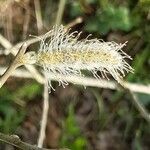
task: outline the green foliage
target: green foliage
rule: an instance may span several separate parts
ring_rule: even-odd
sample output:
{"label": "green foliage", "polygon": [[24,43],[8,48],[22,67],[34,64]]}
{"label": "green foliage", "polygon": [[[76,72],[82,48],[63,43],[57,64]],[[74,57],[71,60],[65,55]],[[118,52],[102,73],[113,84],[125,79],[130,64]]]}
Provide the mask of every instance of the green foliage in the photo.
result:
{"label": "green foliage", "polygon": [[[146,69],[146,64],[148,59],[150,55],[150,50],[149,52],[150,45],[146,45],[148,46],[142,51],[142,53],[136,55],[136,56],[133,61],[133,65],[132,65],[134,69],[134,74],[130,74],[128,75],[128,79],[129,81],[140,82],[142,81],[143,83],[146,82],[144,83],[150,82],[150,78],[148,77],[147,76],[148,73],[149,75],[150,71]],[[143,69],[142,73],[143,72],[141,75],[141,69],[142,71]]]}
{"label": "green foliage", "polygon": [[139,4],[141,9],[144,11],[149,11],[150,7],[150,0],[139,0]]}
{"label": "green foliage", "polygon": [[147,94],[137,93],[138,99],[143,101],[140,102],[143,104],[143,105],[148,107],[149,104],[150,106],[150,95]]}
{"label": "green foliage", "polygon": [[72,5],[70,11],[70,15],[71,17],[75,17],[78,16],[83,15],[83,12],[81,8],[80,3],[77,2],[77,1],[73,1],[75,2],[72,2]]}
{"label": "green foliage", "polygon": [[14,99],[23,99],[21,98],[31,100],[39,93],[41,93],[41,86],[39,84],[35,83],[30,83],[32,84],[26,84],[20,88],[15,91],[13,95],[14,97]]}
{"label": "green foliage", "polygon": [[66,119],[64,122],[63,131],[63,133],[60,143],[61,146],[63,147],[67,146],[66,147],[72,150],[84,150],[86,146],[86,140],[84,136],[82,135],[81,134],[80,130],[76,122],[75,118],[74,109],[72,104],[70,104],[67,118]]}
{"label": "green foliage", "polygon": [[4,132],[4,133],[8,133],[16,131],[15,130],[22,121],[25,115],[25,112],[23,110],[19,110],[17,111],[14,107],[9,104],[3,102],[3,104],[1,101],[0,106],[0,112],[2,117],[0,117],[0,130]]}
{"label": "green foliage", "polygon": [[[32,83],[28,84],[23,85],[25,86],[19,87],[13,91],[12,91],[5,87],[5,86],[1,88],[0,93],[0,130],[5,133],[7,133],[14,132],[19,125],[23,120],[25,116],[25,108],[21,106],[23,105],[24,106],[26,102],[26,101],[23,100],[31,100],[41,91],[41,87],[36,83]],[[16,104],[18,105],[15,105]]]}
{"label": "green foliage", "polygon": [[121,6],[120,7],[116,7],[112,5],[109,5],[108,7],[103,10],[102,11],[102,12],[97,11],[95,16],[93,18],[93,16],[89,19],[87,21],[85,27],[86,30],[90,32],[94,32],[98,31],[102,34],[106,34],[111,30],[118,30],[127,31],[131,30],[131,29],[133,25],[133,19],[131,22],[131,18],[129,14],[129,9],[125,7]]}
{"label": "green foliage", "polygon": [[13,101],[11,101],[12,96],[8,89],[7,90],[4,86],[1,90],[0,95],[0,130],[4,132],[4,133],[8,133],[16,131],[15,130],[22,121],[24,117],[25,112],[23,110],[15,108],[14,105]]}

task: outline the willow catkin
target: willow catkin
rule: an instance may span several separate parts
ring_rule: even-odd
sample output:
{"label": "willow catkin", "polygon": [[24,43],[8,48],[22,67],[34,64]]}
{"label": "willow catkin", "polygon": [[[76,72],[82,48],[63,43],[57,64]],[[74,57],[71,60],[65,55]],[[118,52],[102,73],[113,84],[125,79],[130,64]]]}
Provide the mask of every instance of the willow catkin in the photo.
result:
{"label": "willow catkin", "polygon": [[[45,34],[45,38],[41,39],[41,41],[40,48],[36,57],[36,63],[44,67],[44,71],[49,82],[49,86],[51,87],[50,78],[50,73],[51,73],[68,76],[72,75],[83,76],[83,75],[80,70],[86,70],[91,71],[95,78],[101,78],[97,71],[100,71],[102,77],[105,78],[104,77],[108,79],[107,75],[108,73],[112,75],[114,79],[120,82],[123,76],[125,76],[125,72],[132,72],[133,70],[129,64],[125,61],[126,58],[131,59],[131,57],[129,56],[121,50],[126,44],[126,43],[122,44],[118,44],[114,42],[104,42],[100,40],[96,39],[91,39],[89,40],[87,36],[87,38],[82,40],[78,40],[79,36],[80,38],[80,33],[76,32],[70,33],[62,25],[60,26],[56,26],[49,32],[46,34],[50,34],[50,38],[48,42]],[[69,83],[59,76],[59,82],[64,86]]]}

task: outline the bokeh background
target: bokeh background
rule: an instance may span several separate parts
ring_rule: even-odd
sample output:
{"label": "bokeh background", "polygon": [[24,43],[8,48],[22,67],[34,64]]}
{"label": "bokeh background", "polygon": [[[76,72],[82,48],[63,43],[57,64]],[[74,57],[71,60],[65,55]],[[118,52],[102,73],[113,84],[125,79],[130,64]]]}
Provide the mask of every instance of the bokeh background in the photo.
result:
{"label": "bokeh background", "polygon": [[[150,84],[150,0],[68,0],[64,1],[64,8],[58,0],[0,0],[0,34],[4,36],[13,45],[30,38],[28,34],[36,35],[40,35],[45,33],[50,30],[55,23],[58,15],[58,8],[62,7],[62,11],[60,11],[60,18],[59,22],[66,26],[71,26],[72,30],[82,31],[81,39],[90,34],[105,41],[113,41],[121,43],[128,41],[127,46],[122,49],[134,59],[129,62],[135,70],[133,74],[128,74],[124,80],[133,83],[140,83],[146,85]],[[65,147],[75,150],[124,150],[128,149],[135,150],[146,150],[150,149],[150,125],[141,115],[133,103],[131,95],[127,92],[122,90],[113,90],[98,88],[87,87],[86,89],[82,86],[69,84],[66,88],[59,87],[57,82],[52,82],[56,90],[51,92],[49,100],[50,104],[48,120],[46,131],[46,138],[44,141],[44,147],[50,148]],[[7,134],[16,134],[20,136],[22,140],[32,144],[36,144],[39,133],[42,110],[43,98],[43,86],[33,79],[18,78],[10,77],[4,86],[0,90],[0,131]],[[7,67],[12,61],[14,57],[10,54],[4,54],[5,48],[0,44],[0,67]],[[150,110],[150,95],[136,93],[137,98],[149,112]],[[0,143],[0,150],[15,150],[12,146]],[[33,44],[27,49],[32,50],[38,50],[39,44]]]}

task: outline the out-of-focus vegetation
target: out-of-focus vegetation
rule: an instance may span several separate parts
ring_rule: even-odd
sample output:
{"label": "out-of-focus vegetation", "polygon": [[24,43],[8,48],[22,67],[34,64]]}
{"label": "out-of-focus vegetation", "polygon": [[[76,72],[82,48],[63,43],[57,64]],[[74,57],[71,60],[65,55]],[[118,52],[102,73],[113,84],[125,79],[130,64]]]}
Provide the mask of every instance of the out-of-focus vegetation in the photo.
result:
{"label": "out-of-focus vegetation", "polygon": [[[115,91],[98,88],[85,88],[74,85],[70,85],[65,89],[58,87],[57,83],[53,83],[57,91],[50,94],[50,109],[46,135],[45,146],[50,147],[66,147],[72,150],[82,150],[86,149],[93,150],[106,150],[110,149],[121,150],[125,149],[142,150],[148,150],[150,147],[150,126],[141,116],[132,103],[131,96],[127,93],[123,91]],[[82,38],[86,37],[88,34],[92,33],[93,37],[97,37],[105,40],[106,41],[114,41],[121,43],[128,41],[127,45],[124,49],[125,52],[132,56],[133,60],[131,65],[135,69],[134,74],[127,75],[126,80],[135,83],[150,84],[150,0],[66,0],[66,3],[62,23],[66,25],[78,17],[82,17],[83,22],[72,27],[72,30],[83,31]],[[31,143],[35,144],[39,130],[42,102],[42,94],[43,90],[41,85],[32,80],[24,79],[10,78],[7,83],[0,90],[0,131],[6,133],[15,133],[20,135],[25,140]],[[1,19],[0,26],[0,33],[4,35],[10,41],[15,44],[22,40],[27,39],[29,34],[38,34],[34,10],[34,4],[32,0],[14,1],[12,0],[11,6],[8,5],[6,11],[4,8],[6,0],[0,0],[0,15]],[[51,28],[54,24],[57,12],[59,1],[49,0],[41,1],[40,4],[44,27],[41,32],[45,33],[45,31]],[[142,94],[137,94],[138,97],[141,103],[150,111],[150,95]],[[0,56],[0,65],[7,64],[11,61],[9,56]],[[25,28],[27,14],[30,15],[29,26],[26,33],[22,30]],[[3,150],[8,148],[2,146]],[[30,49],[34,49],[33,45]]]}
{"label": "out-of-focus vegetation", "polygon": [[69,108],[68,113],[68,115],[64,122],[63,131],[61,142],[61,144],[64,148],[66,145],[71,149],[75,149],[80,150],[85,149],[86,145],[86,140],[84,136],[79,132],[81,132],[76,122],[75,118],[74,109],[72,104],[70,104],[68,110]]}

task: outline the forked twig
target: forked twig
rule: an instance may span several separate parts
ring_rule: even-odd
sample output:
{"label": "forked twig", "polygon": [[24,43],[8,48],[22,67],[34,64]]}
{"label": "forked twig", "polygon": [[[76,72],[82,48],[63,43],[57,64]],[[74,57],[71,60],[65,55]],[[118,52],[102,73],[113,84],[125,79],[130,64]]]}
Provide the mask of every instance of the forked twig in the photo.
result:
{"label": "forked twig", "polygon": [[10,65],[3,75],[0,77],[0,89],[6,81],[15,69],[24,64],[23,61],[22,57],[24,57],[25,49],[26,51],[27,45],[26,44],[22,45],[22,46],[18,52],[14,60]]}
{"label": "forked twig", "polygon": [[[19,43],[14,46],[4,37],[0,34],[0,44],[6,48],[8,52],[12,53],[15,57],[17,53],[21,46],[25,43],[27,44],[27,47],[31,44],[36,42],[40,40],[36,38],[25,41]],[[44,79],[42,75],[38,72],[34,66],[30,65],[25,65],[25,66],[27,69],[37,81],[37,82],[42,83],[44,83]]]}

